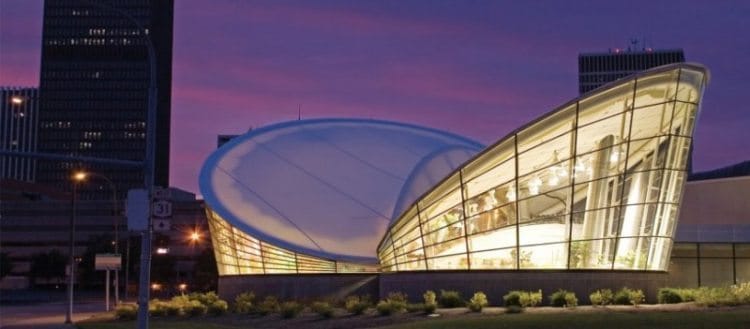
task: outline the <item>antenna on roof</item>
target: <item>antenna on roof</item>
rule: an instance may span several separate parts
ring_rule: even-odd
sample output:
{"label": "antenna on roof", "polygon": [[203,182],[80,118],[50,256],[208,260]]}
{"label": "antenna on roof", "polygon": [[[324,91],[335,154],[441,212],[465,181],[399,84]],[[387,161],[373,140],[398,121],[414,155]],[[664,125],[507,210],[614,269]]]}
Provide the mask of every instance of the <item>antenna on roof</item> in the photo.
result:
{"label": "antenna on roof", "polygon": [[301,120],[301,104],[298,104],[298,121]]}

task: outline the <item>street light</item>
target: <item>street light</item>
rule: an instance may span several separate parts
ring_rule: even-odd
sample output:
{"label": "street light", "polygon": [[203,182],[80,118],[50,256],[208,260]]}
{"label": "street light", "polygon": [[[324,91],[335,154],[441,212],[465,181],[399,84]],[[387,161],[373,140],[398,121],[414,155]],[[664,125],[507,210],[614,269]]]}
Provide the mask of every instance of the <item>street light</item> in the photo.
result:
{"label": "street light", "polygon": [[75,234],[76,205],[77,189],[78,184],[85,179],[85,174],[78,172],[71,177],[73,186],[71,198],[71,213],[69,227],[69,265],[68,288],[68,308],[66,313],[65,324],[72,324],[73,308],[74,282],[75,274],[74,240]]}
{"label": "street light", "polygon": [[[115,184],[106,176],[101,173],[80,171],[74,174],[74,179],[80,182],[84,181],[89,177],[97,177],[106,181],[111,190],[112,194],[113,228],[114,226],[114,254],[119,254],[119,223],[118,218],[117,195]],[[119,269],[115,271],[114,285],[115,287],[115,305],[119,304]],[[107,300],[107,304],[109,304],[109,300]]]}

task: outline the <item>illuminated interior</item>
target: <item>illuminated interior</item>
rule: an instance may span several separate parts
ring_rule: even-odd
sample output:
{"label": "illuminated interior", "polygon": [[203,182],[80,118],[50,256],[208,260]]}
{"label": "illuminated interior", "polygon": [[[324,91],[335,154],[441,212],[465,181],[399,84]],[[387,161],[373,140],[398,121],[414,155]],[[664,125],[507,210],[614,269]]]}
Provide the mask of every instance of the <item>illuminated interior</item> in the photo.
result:
{"label": "illuminated interior", "polygon": [[510,134],[472,159],[411,205],[389,228],[379,245],[377,251],[382,271],[462,270],[477,269],[570,269],[667,271],[686,172],[693,130],[708,72],[700,65],[676,64],[648,71],[600,88],[553,111],[536,121]]}

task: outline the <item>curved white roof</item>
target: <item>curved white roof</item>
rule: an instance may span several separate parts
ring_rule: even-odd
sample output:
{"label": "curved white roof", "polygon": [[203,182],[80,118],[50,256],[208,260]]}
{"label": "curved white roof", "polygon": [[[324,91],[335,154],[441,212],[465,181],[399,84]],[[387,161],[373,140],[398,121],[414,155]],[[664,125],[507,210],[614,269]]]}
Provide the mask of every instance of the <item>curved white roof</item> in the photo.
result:
{"label": "curved white roof", "polygon": [[257,129],[234,139],[209,156],[200,173],[200,188],[208,207],[232,225],[261,240],[308,255],[343,261],[377,263],[376,248],[392,219],[401,215],[401,211],[423,193],[484,147],[479,143],[448,132],[406,124],[374,120],[352,119],[315,119],[281,123]]}

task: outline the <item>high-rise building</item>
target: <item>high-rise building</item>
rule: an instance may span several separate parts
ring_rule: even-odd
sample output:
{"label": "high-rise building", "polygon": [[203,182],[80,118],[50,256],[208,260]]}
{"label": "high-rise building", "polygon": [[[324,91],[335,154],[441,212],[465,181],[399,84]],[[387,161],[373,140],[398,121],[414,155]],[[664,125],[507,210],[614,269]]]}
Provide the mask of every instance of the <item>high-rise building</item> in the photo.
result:
{"label": "high-rise building", "polygon": [[631,48],[623,49],[619,48],[615,48],[603,53],[586,53],[580,54],[578,58],[579,76],[579,92],[583,94],[600,86],[640,71],[663,65],[685,61],[683,50],[679,49],[667,50],[655,50],[651,48],[641,48],[637,49]]}
{"label": "high-rise building", "polygon": [[[37,148],[38,93],[38,88],[0,87],[0,149],[15,152],[35,152]],[[33,182],[35,178],[35,170],[36,160],[29,157],[2,155],[0,159],[0,179],[12,179],[29,182]]]}
{"label": "high-rise building", "polygon": [[[44,4],[44,15],[40,83],[39,152],[124,160],[143,161],[146,150],[146,128],[150,69],[146,34],[156,48],[157,100],[155,180],[156,185],[168,186],[169,165],[170,110],[173,15],[173,0],[122,0],[112,1],[46,0]],[[100,163],[86,163],[75,161],[38,160],[37,182],[69,190],[71,172],[79,167],[106,176],[114,182],[121,197],[131,188],[142,187],[144,182],[143,169],[118,166]],[[95,184],[83,184],[78,188],[81,199],[103,199],[110,197],[110,192]]]}

